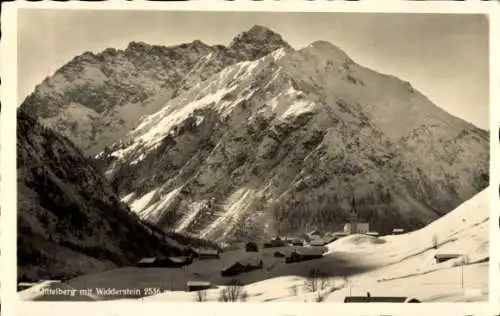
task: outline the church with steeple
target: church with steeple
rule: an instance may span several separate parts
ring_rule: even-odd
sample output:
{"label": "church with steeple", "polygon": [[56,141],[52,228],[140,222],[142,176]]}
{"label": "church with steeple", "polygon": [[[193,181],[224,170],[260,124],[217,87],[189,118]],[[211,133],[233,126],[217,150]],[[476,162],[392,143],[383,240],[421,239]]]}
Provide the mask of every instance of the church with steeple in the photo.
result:
{"label": "church with steeple", "polygon": [[352,198],[351,205],[351,213],[349,217],[349,222],[344,225],[344,233],[351,234],[365,234],[369,232],[369,223],[363,223],[359,221],[358,215],[356,209],[355,202],[354,198]]}

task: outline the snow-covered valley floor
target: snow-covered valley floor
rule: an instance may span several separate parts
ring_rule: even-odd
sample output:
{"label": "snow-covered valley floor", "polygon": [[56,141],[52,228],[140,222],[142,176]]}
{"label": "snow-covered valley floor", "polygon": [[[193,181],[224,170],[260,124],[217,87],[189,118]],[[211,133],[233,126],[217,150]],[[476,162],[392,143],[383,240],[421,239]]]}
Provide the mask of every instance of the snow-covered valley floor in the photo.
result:
{"label": "snow-covered valley floor", "polygon": [[[217,301],[227,281],[236,278],[244,284],[242,291],[246,293],[248,302],[314,302],[320,296],[325,302],[342,302],[347,295],[365,296],[368,291],[373,296],[403,296],[415,298],[423,302],[460,302],[488,300],[489,249],[488,214],[489,189],[486,189],[451,212],[420,230],[405,234],[377,238],[365,235],[352,235],[337,240],[327,245],[328,250],[323,258],[285,265],[284,258],[274,257],[275,248],[262,249],[259,253],[247,253],[243,250],[223,252],[220,260],[195,260],[191,265],[181,268],[149,268],[127,267],[78,277],[68,281],[65,286],[75,289],[93,289],[94,299],[139,299],[145,301],[178,301],[196,302],[196,292],[187,292],[187,281],[210,281],[215,287],[206,291],[206,301]],[[263,268],[231,277],[220,277],[221,268],[247,256],[258,256],[263,262]],[[325,289],[312,292],[304,287],[308,274],[313,268],[329,276]],[[124,295],[97,296],[95,288],[130,289],[141,289],[142,294],[132,297]],[[23,300],[44,300],[51,299],[42,295],[39,288],[32,288],[18,293]],[[461,254],[458,258],[438,263],[434,259],[435,254]],[[146,288],[161,289],[161,293],[143,296]],[[73,298],[61,296],[61,300]]]}

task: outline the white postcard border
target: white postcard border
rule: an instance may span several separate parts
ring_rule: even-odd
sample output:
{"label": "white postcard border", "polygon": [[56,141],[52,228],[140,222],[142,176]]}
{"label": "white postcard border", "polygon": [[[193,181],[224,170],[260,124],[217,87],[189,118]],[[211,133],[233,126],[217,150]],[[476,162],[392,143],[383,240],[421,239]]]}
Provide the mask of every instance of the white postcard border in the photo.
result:
{"label": "white postcard border", "polygon": [[[134,315],[152,313],[160,314],[217,315],[254,315],[260,313],[267,315],[388,315],[432,315],[436,314],[455,315],[492,315],[500,313],[500,281],[500,260],[499,201],[500,167],[498,163],[500,146],[498,137],[500,112],[499,108],[500,102],[500,5],[495,2],[463,2],[445,1],[435,2],[391,1],[346,2],[342,1],[264,1],[260,2],[242,1],[199,1],[189,2],[146,2],[110,1],[106,3],[58,2],[17,2],[5,4],[2,11],[1,72],[2,85],[0,91],[3,110],[1,117],[1,197],[2,204],[1,223],[1,298],[4,315],[55,315],[66,313],[76,314],[115,315]],[[20,9],[145,10],[235,11],[338,12],[406,13],[411,12],[470,14],[488,14],[490,22],[490,182],[491,187],[490,218],[490,303],[428,303],[408,305],[404,304],[380,304],[300,303],[160,303],[133,301],[92,302],[88,303],[60,302],[20,302],[16,294],[16,177],[15,159],[16,149],[17,69],[17,9]]]}

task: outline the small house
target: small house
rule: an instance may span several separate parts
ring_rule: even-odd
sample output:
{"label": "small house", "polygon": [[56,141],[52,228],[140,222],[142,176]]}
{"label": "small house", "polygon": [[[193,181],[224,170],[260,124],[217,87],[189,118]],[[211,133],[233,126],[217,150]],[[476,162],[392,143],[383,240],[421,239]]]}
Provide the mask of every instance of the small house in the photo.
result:
{"label": "small house", "polygon": [[301,248],[294,249],[288,257],[287,255],[285,262],[287,263],[291,263],[304,261],[309,260],[318,259],[322,257],[325,251],[324,247],[299,247]]}
{"label": "small house", "polygon": [[435,258],[436,263],[438,263],[442,262],[462,256],[461,254],[451,253],[444,253],[440,254],[435,254],[434,258]]}
{"label": "small house", "polygon": [[219,259],[220,259],[220,254],[218,250],[208,249],[197,250],[198,255],[198,259],[200,260]]}
{"label": "small house", "polygon": [[227,267],[223,268],[221,272],[221,276],[226,277],[230,276],[234,276],[245,272],[246,268],[244,265],[239,262],[237,262]]}
{"label": "small house", "polygon": [[402,297],[394,296],[346,296],[344,300],[344,303],[420,303],[420,301],[414,298],[407,297],[401,296]]}
{"label": "small house", "polygon": [[157,258],[153,264],[153,267],[166,267],[179,268],[192,263],[192,258],[188,257],[166,257],[164,258]]}
{"label": "small house", "polygon": [[210,282],[198,281],[188,281],[187,284],[188,291],[192,292],[193,291],[198,291],[205,290],[211,288],[211,284]]}
{"label": "small house", "polygon": [[262,269],[263,265],[263,261],[259,258],[255,257],[251,258],[244,259],[237,261],[230,265],[224,268],[221,272],[221,276],[227,277],[228,276],[234,276],[243,273],[248,272],[253,270]]}
{"label": "small house", "polygon": [[148,258],[143,258],[136,263],[136,266],[139,267],[152,267],[157,259],[156,257],[152,257]]}
{"label": "small house", "polygon": [[257,243],[253,242],[249,242],[245,244],[245,248],[246,252],[257,252],[259,251],[259,247],[258,247]]}
{"label": "small house", "polygon": [[406,231],[405,230],[401,228],[394,228],[392,232],[393,235],[397,235],[402,234]]}
{"label": "small house", "polygon": [[264,243],[263,247],[266,248],[275,248],[282,247],[286,246],[286,242],[280,239],[274,239]]}
{"label": "small house", "polygon": [[158,268],[159,267],[163,268],[178,267],[182,267],[184,266],[192,263],[192,258],[188,257],[169,257],[159,258],[153,257],[155,258],[144,258],[139,261],[136,265],[138,267],[154,267]]}
{"label": "small house", "polygon": [[323,246],[327,243],[324,239],[320,238],[321,239],[315,239],[311,240],[310,245],[311,246],[319,247]]}

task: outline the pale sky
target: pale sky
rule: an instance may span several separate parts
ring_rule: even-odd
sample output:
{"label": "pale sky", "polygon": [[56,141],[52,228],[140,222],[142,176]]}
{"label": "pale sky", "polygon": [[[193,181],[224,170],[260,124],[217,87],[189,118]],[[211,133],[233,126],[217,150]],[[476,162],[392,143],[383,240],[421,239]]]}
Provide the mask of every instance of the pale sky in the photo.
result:
{"label": "pale sky", "polygon": [[256,24],[265,26],[280,34],[291,45],[297,49],[308,45],[317,40],[325,40],[335,44],[361,65],[408,81],[436,104],[450,113],[485,129],[489,127],[489,84],[488,21],[486,16],[477,15],[340,13],[184,12],[152,11],[45,10],[25,9],[19,11],[19,48],[18,53],[19,103],[46,77],[77,55],[90,51],[97,53],[109,47],[123,49],[132,41],[143,41],[150,44],[173,45],[192,41],[198,39],[208,44],[228,44],[234,36]]}

